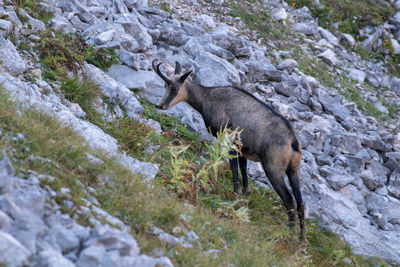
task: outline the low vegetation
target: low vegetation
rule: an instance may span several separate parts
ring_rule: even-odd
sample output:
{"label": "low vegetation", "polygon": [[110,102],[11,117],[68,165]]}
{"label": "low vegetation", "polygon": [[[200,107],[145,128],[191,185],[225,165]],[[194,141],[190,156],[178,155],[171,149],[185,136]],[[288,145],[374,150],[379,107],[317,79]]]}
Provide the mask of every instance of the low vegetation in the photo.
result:
{"label": "low vegetation", "polygon": [[[357,107],[362,111],[368,115],[373,116],[378,119],[383,119],[396,118],[396,107],[387,103],[383,100],[379,100],[383,106],[387,107],[389,111],[388,115],[378,110],[373,103],[369,102],[362,97],[359,89],[355,87],[355,83],[342,75],[335,74],[327,64],[309,55],[299,46],[294,46],[292,42],[285,42],[289,38],[293,39],[294,33],[290,32],[289,28],[280,23],[274,23],[268,16],[263,8],[260,8],[258,0],[251,1],[231,1],[231,8],[230,15],[236,17],[240,17],[245,24],[251,29],[255,30],[265,42],[272,40],[283,50],[291,51],[290,57],[296,60],[299,64],[299,69],[306,74],[315,77],[325,86],[329,88],[333,88],[348,100],[356,103]],[[356,48],[365,59],[372,57],[384,59],[380,53],[372,53],[361,47],[357,46]],[[291,6],[298,7],[310,2],[314,5],[314,1],[290,1]],[[377,90],[368,84],[367,84],[368,90]]]}
{"label": "low vegetation", "polygon": [[[284,266],[315,265],[320,266],[340,264],[345,265],[350,260],[353,265],[363,266],[372,264],[352,254],[350,248],[342,243],[335,235],[322,230],[312,221],[308,222],[307,234],[308,244],[301,244],[298,240],[298,236],[286,227],[286,214],[280,200],[274,192],[259,188],[254,188],[253,194],[247,197],[237,197],[232,193],[230,172],[226,163],[213,156],[210,150],[217,147],[201,143],[202,151],[186,144],[190,141],[178,137],[178,130],[172,129],[164,135],[160,135],[152,145],[160,145],[151,155],[153,162],[159,162],[161,169],[159,175],[150,186],[111,159],[103,157],[101,151],[91,151],[83,144],[83,140],[70,129],[62,126],[50,116],[31,109],[18,113],[14,104],[2,90],[0,101],[0,119],[3,123],[1,127],[0,150],[5,151],[16,167],[18,176],[27,177],[34,172],[54,179],[41,179],[43,186],[49,186],[58,193],[55,199],[62,206],[64,211],[79,219],[82,224],[90,225],[88,218],[79,214],[79,207],[86,205],[82,198],[89,198],[88,186],[96,188],[95,196],[98,200],[101,208],[118,217],[130,226],[144,253],[152,255],[159,249],[178,266],[218,266],[232,264],[239,266],[266,266],[275,265]],[[187,185],[184,174],[173,171],[177,167],[174,158],[185,161],[182,166],[207,164],[213,169],[213,163],[219,162],[218,177],[209,177],[208,185],[199,187],[196,202],[191,195],[182,194],[178,187],[169,186],[178,183],[173,180],[175,174],[179,181]],[[195,244],[193,248],[175,247],[161,242],[148,231],[152,225],[179,236],[190,230],[194,230],[200,237],[199,244]],[[87,159],[88,153],[103,160],[104,164],[94,164]],[[218,258],[205,254],[210,249],[220,249]],[[72,201],[75,206],[71,210],[63,205],[65,200]],[[61,188],[70,188],[69,194],[61,194]],[[202,169],[198,167],[190,170],[198,174]],[[179,158],[173,155],[180,152]],[[227,141],[226,136],[221,138]]]}
{"label": "low vegetation", "polygon": [[[57,192],[55,200],[65,211],[85,225],[90,225],[89,218],[79,212],[79,208],[88,205],[84,199],[89,199],[91,193],[99,202],[99,206],[131,227],[131,232],[138,241],[143,253],[155,256],[161,253],[169,257],[176,266],[290,266],[375,266],[379,260],[365,260],[353,254],[348,246],[333,234],[322,229],[312,220],[307,221],[306,243],[299,243],[298,233],[286,227],[287,217],[284,207],[275,192],[253,186],[253,193],[249,196],[238,196],[233,193],[231,172],[225,160],[227,149],[235,145],[232,141],[236,131],[222,133],[215,144],[204,142],[176,119],[161,114],[147,101],[141,100],[145,110],[143,117],[161,123],[163,132],[159,135],[141,122],[133,120],[125,115],[112,121],[104,120],[93,105],[100,97],[111,109],[117,104],[99,94],[99,90],[85,79],[79,80],[75,75],[84,61],[105,69],[116,60],[115,52],[111,50],[97,50],[93,47],[86,47],[73,36],[56,33],[44,32],[38,50],[45,80],[62,82],[61,91],[67,100],[79,104],[86,113],[86,119],[117,139],[121,149],[141,160],[159,164],[160,170],[154,181],[149,183],[143,182],[140,176],[133,174],[113,160],[105,157],[101,151],[91,151],[84,143],[83,139],[68,127],[63,126],[49,115],[32,109],[23,109],[9,99],[5,92],[0,88],[0,148],[13,162],[19,176],[27,178],[33,173],[44,175],[41,184]],[[232,8],[231,15],[241,17],[253,29],[259,31],[263,39],[274,38],[283,49],[289,48],[284,39],[280,41],[282,34],[289,34],[287,28],[269,21],[265,12],[259,18],[260,9],[251,9],[251,5],[241,8],[240,2],[230,1]],[[179,245],[173,246],[161,242],[150,232],[151,226],[156,226],[179,237],[192,229],[201,238],[193,248],[185,248]],[[88,154],[101,159],[103,164],[95,164],[88,159]],[[218,257],[205,253],[211,249],[218,249]],[[17,5],[25,6],[34,0],[20,0]],[[66,199],[74,203],[74,208],[68,208],[65,204]],[[69,188],[69,194],[63,194],[61,188]],[[93,194],[89,187],[96,189]]]}
{"label": "low vegetation", "polygon": [[[304,6],[308,7],[314,17],[318,18],[319,24],[322,27],[329,29],[334,32],[338,30],[344,33],[348,33],[353,34],[356,38],[359,34],[359,30],[367,26],[374,26],[381,25],[395,14],[395,8],[389,1],[383,0],[354,0],[350,1],[346,0],[339,0],[335,1],[323,0],[319,0],[320,6],[316,5],[314,0],[286,0],[287,3],[293,7],[300,8]],[[334,25],[339,25],[336,29]]]}

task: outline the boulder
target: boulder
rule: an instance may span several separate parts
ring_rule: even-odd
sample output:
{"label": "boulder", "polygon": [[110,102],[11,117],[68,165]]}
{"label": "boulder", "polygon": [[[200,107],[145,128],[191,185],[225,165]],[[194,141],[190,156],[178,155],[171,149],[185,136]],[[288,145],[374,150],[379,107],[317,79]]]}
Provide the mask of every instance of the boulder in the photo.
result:
{"label": "boulder", "polygon": [[337,37],[335,36],[329,31],[321,27],[318,27],[318,31],[323,38],[324,38],[330,43],[337,46],[338,44],[339,46],[339,41]]}
{"label": "boulder", "polygon": [[352,182],[355,178],[350,175],[346,173],[339,174],[337,173],[332,173],[332,174],[327,176],[326,179],[330,186],[336,191],[341,189]]}
{"label": "boulder", "polygon": [[307,22],[302,22],[294,24],[293,25],[292,27],[295,31],[303,33],[307,35],[316,35],[318,32],[318,28],[316,23],[311,21]]}
{"label": "boulder", "polygon": [[195,61],[198,65],[199,69],[196,73],[195,81],[205,86],[225,86],[234,84],[239,85],[240,83],[240,78],[239,71],[230,63],[224,59],[218,57],[208,52],[202,51],[196,56]]}
{"label": "boulder", "polygon": [[199,24],[204,28],[207,30],[208,29],[212,29],[216,27],[215,23],[212,17],[209,16],[205,14],[201,14],[197,19],[198,24]]}
{"label": "boulder", "polygon": [[392,77],[390,81],[389,87],[391,91],[392,91],[398,95],[400,98],[400,78],[394,77]]}
{"label": "boulder", "polygon": [[0,37],[0,51],[2,51],[0,54],[0,62],[2,63],[0,66],[3,66],[10,74],[15,76],[23,73],[26,69],[26,64],[24,60],[23,60],[13,44],[10,40],[7,40],[2,37]]}
{"label": "boulder", "polygon": [[285,69],[289,71],[290,72],[292,72],[298,65],[297,61],[293,59],[286,59],[279,63],[279,65],[277,67],[278,70],[283,70]]}
{"label": "boulder", "polygon": [[125,86],[109,76],[101,70],[95,66],[87,63],[84,63],[84,71],[87,79],[97,85],[104,95],[113,99],[118,100],[125,109],[129,117],[133,118],[137,118],[139,114],[145,110],[143,108],[132,92]]}
{"label": "boulder", "polygon": [[91,232],[91,236],[84,244],[85,247],[96,246],[103,246],[106,251],[114,251],[114,250],[118,251],[120,256],[135,256],[139,255],[140,250],[135,239],[129,234],[113,228],[107,225],[100,225],[94,228],[93,228]]}
{"label": "boulder", "polygon": [[345,44],[350,45],[348,46],[353,47],[355,44],[355,40],[352,35],[348,34],[342,34],[341,37],[342,42]]}
{"label": "boulder", "polygon": [[6,20],[0,19],[0,37],[5,38],[11,33],[13,29],[13,25],[10,21]]}
{"label": "boulder", "polygon": [[326,49],[325,51],[319,54],[318,53],[318,57],[322,58],[324,61],[330,65],[335,66],[340,65],[340,59],[339,61],[336,57],[335,51],[334,53],[331,49]]}
{"label": "boulder", "polygon": [[36,261],[35,266],[52,267],[74,267],[75,265],[70,260],[66,258],[59,252],[53,249],[48,249],[40,252],[36,259]]}
{"label": "boulder", "polygon": [[366,73],[363,71],[353,68],[352,67],[349,71],[349,77],[354,80],[361,84],[365,82],[364,81],[366,77]]}
{"label": "boulder", "polygon": [[31,252],[24,247],[21,243],[12,236],[6,232],[0,231],[0,264],[4,264],[4,266],[12,267],[16,267],[23,266],[28,264],[29,257],[31,256]]}
{"label": "boulder", "polygon": [[286,10],[282,7],[278,8],[276,8],[271,11],[271,17],[275,20],[282,21],[286,20],[288,15],[287,14]]}
{"label": "boulder", "polygon": [[152,38],[149,34],[146,28],[141,24],[136,16],[132,13],[123,13],[125,14],[120,14],[116,17],[115,22],[122,25],[127,33],[131,35],[132,37],[136,39],[140,46],[140,51],[145,51],[149,49],[152,45]]}
{"label": "boulder", "polygon": [[248,69],[248,72],[254,81],[263,82],[271,81],[280,82],[282,81],[282,73],[275,68],[270,62],[266,61],[260,61],[252,59],[244,63]]}

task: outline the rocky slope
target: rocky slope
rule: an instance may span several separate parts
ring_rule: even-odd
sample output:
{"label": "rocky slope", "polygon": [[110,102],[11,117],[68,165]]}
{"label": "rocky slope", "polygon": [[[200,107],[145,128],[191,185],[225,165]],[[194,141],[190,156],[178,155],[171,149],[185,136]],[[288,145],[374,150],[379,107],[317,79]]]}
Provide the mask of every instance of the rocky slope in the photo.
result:
{"label": "rocky slope", "polygon": [[[22,11],[17,15],[11,1],[0,0],[0,83],[17,102],[36,107],[54,116],[77,131],[93,149],[101,149],[106,155],[119,159],[122,165],[149,179],[154,178],[158,169],[156,165],[139,161],[121,152],[115,139],[85,119],[80,106],[64,99],[56,82],[46,82],[42,76],[42,67],[36,61],[39,57],[33,48],[40,39],[40,32],[49,27],[54,31],[78,35],[85,43],[97,47],[117,49],[121,64],[114,65],[105,72],[93,65],[85,62],[80,74],[97,85],[103,94],[118,103],[111,112],[103,102],[96,106],[106,118],[122,116],[122,109],[132,118],[141,121],[160,133],[161,129],[157,122],[140,118],[143,108],[134,94],[143,96],[156,104],[164,93],[163,82],[151,69],[151,61],[157,57],[171,64],[178,60],[185,68],[195,68],[194,80],[206,86],[237,84],[270,104],[291,121],[300,135],[303,146],[302,178],[304,194],[309,216],[318,219],[323,226],[336,233],[350,244],[356,253],[380,258],[400,265],[400,171],[400,123],[399,119],[400,95],[398,78],[392,77],[381,62],[365,61],[344,46],[342,40],[353,46],[355,41],[348,35],[336,36],[327,30],[319,27],[306,8],[295,9],[278,1],[261,1],[258,8],[267,10],[276,25],[286,25],[285,41],[300,49],[281,50],[280,40],[258,41],[258,33],[247,29],[242,20],[227,15],[233,8],[221,1],[208,2],[189,0],[163,2],[167,11],[147,6],[147,1],[136,0],[46,1],[39,4],[44,10],[54,13],[54,17],[46,24]],[[153,259],[139,253],[135,240],[123,231],[112,229],[100,223],[93,230],[80,226],[70,218],[57,212],[57,206],[48,207],[44,204],[50,193],[39,187],[35,174],[27,180],[16,178],[6,158],[3,162],[1,181],[1,231],[8,248],[0,252],[0,261],[8,263],[6,256],[13,249],[20,251],[20,261],[10,262],[15,266],[47,261],[43,265],[51,265],[50,261],[57,259],[59,264],[80,265],[83,258],[89,261],[92,254],[103,255],[104,265],[111,258],[123,266],[134,264],[140,266],[142,260],[151,265],[157,263],[171,265],[167,258]],[[183,102],[165,113],[180,118],[182,122],[205,138],[209,138],[200,115]],[[356,103],[344,99],[339,91],[356,90],[363,101],[372,103],[382,120],[367,115],[357,107]],[[18,218],[20,209],[34,214],[38,227],[25,234]],[[324,68],[335,84],[331,87],[324,77],[306,74],[303,58],[311,60],[306,62]],[[32,198],[40,200],[41,205],[32,207],[27,199],[19,200],[17,191],[23,188],[32,192]],[[259,165],[251,162],[249,169],[255,180],[268,183]],[[390,119],[387,101],[394,107],[394,119]],[[61,219],[67,221],[68,229],[58,226]],[[21,50],[21,43],[27,44],[28,50]],[[112,245],[103,237],[114,241]],[[68,244],[63,243],[68,236]]]}

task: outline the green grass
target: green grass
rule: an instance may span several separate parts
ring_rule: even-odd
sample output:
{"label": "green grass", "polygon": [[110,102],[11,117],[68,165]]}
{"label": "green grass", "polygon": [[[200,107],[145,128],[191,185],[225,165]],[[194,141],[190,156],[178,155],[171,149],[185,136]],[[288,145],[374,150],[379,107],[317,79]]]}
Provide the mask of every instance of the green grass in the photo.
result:
{"label": "green grass", "polygon": [[[140,176],[134,175],[114,161],[103,156],[100,151],[90,151],[79,136],[70,129],[61,125],[49,116],[37,111],[29,110],[18,113],[15,104],[5,94],[0,93],[0,117],[3,136],[0,140],[0,149],[9,153],[19,176],[28,176],[28,169],[55,177],[54,181],[44,180],[42,184],[47,185],[59,192],[62,187],[71,188],[70,196],[60,195],[55,199],[61,206],[64,198],[74,202],[77,207],[85,205],[81,197],[87,197],[86,185],[96,188],[96,195],[101,207],[131,226],[132,233],[138,241],[142,252],[152,255],[155,248],[161,249],[173,262],[177,266],[224,266],[231,264],[238,266],[288,266],[311,265],[322,266],[339,264],[344,265],[343,258],[351,259],[354,265],[367,266],[373,264],[352,254],[350,249],[334,235],[318,228],[314,222],[307,222],[307,244],[299,243],[298,235],[286,227],[287,217],[281,201],[274,192],[254,188],[253,194],[247,197],[236,197],[232,192],[232,183],[228,165],[224,164],[220,169],[221,174],[213,190],[198,191],[198,203],[193,203],[189,196],[179,196],[165,186],[164,176],[170,175],[169,156],[169,146],[189,142],[171,133],[164,136],[158,140],[160,147],[152,153],[153,162],[159,162],[161,169],[159,175],[150,187],[141,180]],[[148,233],[152,224],[170,233],[177,227],[184,233],[193,229],[200,237],[200,245],[196,245],[192,248],[175,247],[162,243],[154,236]],[[182,157],[193,164],[200,164],[199,155],[203,152],[192,145]],[[244,222],[237,213],[242,208],[248,208],[251,222]],[[216,259],[202,253],[210,249],[221,249],[220,256]],[[91,163],[86,157],[87,152],[105,161],[99,165]],[[77,217],[77,209],[69,210],[63,206],[63,211]],[[32,160],[32,156],[46,158],[50,161],[45,164],[39,160]],[[16,133],[22,133],[26,139],[15,141]],[[89,225],[88,218],[81,216],[79,222]],[[141,139],[149,139],[146,135]],[[184,219],[181,214],[187,215]]]}
{"label": "green grass", "polygon": [[261,6],[260,1],[256,0],[243,1],[243,0],[238,1],[228,0],[230,1],[225,1],[224,5],[230,8],[229,15],[233,17],[240,17],[243,22],[247,25],[249,29],[256,31],[260,38],[266,41],[271,41],[279,47],[279,49],[288,49],[288,42],[284,41],[291,37],[290,34],[290,29],[281,23],[271,20],[269,15],[265,8]]}
{"label": "green grass", "polygon": [[320,0],[320,4],[325,7],[322,9],[316,6],[314,0],[287,0],[286,2],[293,7],[298,8],[305,6],[309,8],[313,17],[319,18],[319,25],[334,32],[337,30],[333,26],[334,23],[340,22],[339,27],[339,31],[352,34],[357,38],[359,29],[360,29],[366,26],[376,26],[382,24],[395,14],[395,7],[387,1],[381,0],[340,0],[334,1],[324,0]]}
{"label": "green grass", "polygon": [[84,56],[85,61],[93,65],[94,65],[103,70],[107,70],[111,65],[116,64],[119,62],[118,58],[114,49],[109,48],[107,49],[103,48],[97,49],[93,46],[91,46],[86,50],[85,54],[85,58]]}
{"label": "green grass", "polygon": [[19,8],[22,8],[27,11],[29,15],[46,23],[54,17],[54,13],[48,12],[39,5],[39,1],[37,0],[13,0],[15,9],[18,16],[23,23],[25,23],[26,19],[19,15]]}
{"label": "green grass", "polygon": [[[4,93],[0,93],[0,119],[2,133],[8,133],[0,138],[0,150],[8,152],[20,176],[25,177],[30,170],[55,177],[54,181],[43,180],[41,184],[49,186],[58,192],[64,187],[71,188],[70,196],[58,195],[55,200],[61,205],[65,199],[72,201],[78,209],[68,209],[62,205],[62,211],[78,217],[82,224],[90,225],[88,218],[79,214],[79,206],[86,205],[82,199],[88,197],[86,187],[90,186],[95,188],[100,207],[122,220],[131,227],[132,233],[138,241],[142,252],[153,256],[155,247],[159,249],[177,266],[270,266],[320,266],[347,265],[342,259],[349,258],[354,266],[373,266],[376,261],[367,261],[351,253],[350,248],[331,233],[320,229],[316,222],[308,221],[306,235],[309,243],[300,244],[297,231],[288,230],[286,212],[280,200],[275,192],[253,187],[253,195],[240,197],[233,194],[232,178],[227,162],[219,166],[219,179],[210,179],[211,187],[194,189],[195,196],[177,191],[171,184],[172,171],[171,160],[171,148],[189,146],[179,159],[193,172],[200,171],[209,155],[209,144],[200,141],[199,137],[191,132],[176,119],[161,114],[148,102],[141,100],[145,110],[143,117],[159,121],[164,132],[157,137],[153,130],[125,116],[112,122],[104,121],[92,106],[93,99],[98,98],[98,91],[86,81],[67,77],[67,71],[77,71],[84,60],[100,60],[99,66],[105,66],[108,56],[96,58],[95,51],[82,45],[72,36],[57,34],[53,36],[44,34],[39,49],[46,79],[62,81],[62,91],[67,99],[80,105],[87,114],[87,119],[117,139],[122,150],[139,159],[159,164],[160,170],[154,182],[150,184],[143,182],[140,176],[134,175],[113,160],[105,157],[101,151],[90,151],[81,137],[46,114],[30,109],[17,113],[16,105]],[[232,1],[233,7],[232,15],[247,16],[245,20],[266,39],[278,40],[290,33],[286,28],[268,21],[268,17],[262,10],[246,6],[241,10],[240,4]],[[193,230],[200,236],[200,244],[191,248],[175,247],[162,243],[148,231],[154,225],[171,234],[178,226],[182,233]],[[210,249],[221,249],[219,257],[215,259],[202,253]],[[99,165],[91,163],[87,158],[87,152],[105,161]],[[32,158],[33,156],[47,158],[47,164]],[[189,186],[191,181],[184,176],[180,181]],[[144,147],[153,146],[153,152],[144,153]],[[14,139],[18,132],[25,136],[24,140]],[[282,48],[289,47],[283,39],[279,43]],[[103,97],[104,101],[112,106],[111,100]],[[248,11],[258,12],[256,17]],[[251,222],[246,222],[247,214]],[[261,18],[256,18],[261,11]]]}
{"label": "green grass", "polygon": [[65,98],[71,102],[79,104],[81,108],[87,112],[87,113],[92,114],[95,112],[93,105],[93,103],[96,98],[101,96],[101,92],[97,86],[90,82],[86,80],[81,80],[76,76],[68,79],[62,84],[60,89],[64,94]]}

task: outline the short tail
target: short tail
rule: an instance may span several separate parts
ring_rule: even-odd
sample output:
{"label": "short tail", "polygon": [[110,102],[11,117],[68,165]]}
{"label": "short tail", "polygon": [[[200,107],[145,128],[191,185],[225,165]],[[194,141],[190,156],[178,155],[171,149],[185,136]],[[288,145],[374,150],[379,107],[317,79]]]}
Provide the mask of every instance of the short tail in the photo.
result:
{"label": "short tail", "polygon": [[300,143],[299,142],[297,138],[295,138],[291,145],[293,150],[299,153],[301,153]]}

